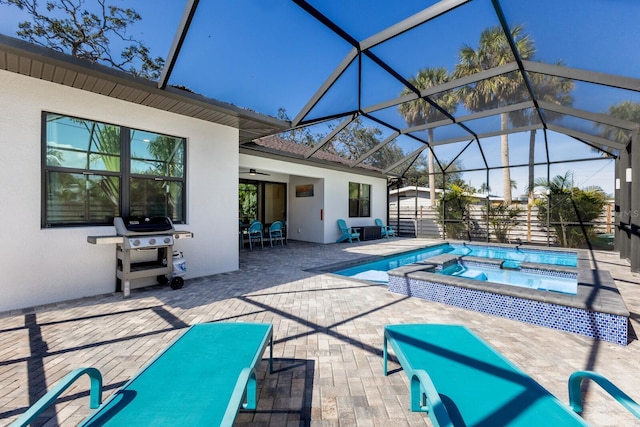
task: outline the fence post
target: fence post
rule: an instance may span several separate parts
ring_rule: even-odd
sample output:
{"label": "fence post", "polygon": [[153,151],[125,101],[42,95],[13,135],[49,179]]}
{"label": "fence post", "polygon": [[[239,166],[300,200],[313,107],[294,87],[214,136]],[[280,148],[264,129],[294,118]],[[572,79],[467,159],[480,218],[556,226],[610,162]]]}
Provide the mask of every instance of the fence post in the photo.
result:
{"label": "fence post", "polygon": [[530,244],[531,242],[531,211],[532,207],[531,203],[528,203],[527,206],[527,240]]}

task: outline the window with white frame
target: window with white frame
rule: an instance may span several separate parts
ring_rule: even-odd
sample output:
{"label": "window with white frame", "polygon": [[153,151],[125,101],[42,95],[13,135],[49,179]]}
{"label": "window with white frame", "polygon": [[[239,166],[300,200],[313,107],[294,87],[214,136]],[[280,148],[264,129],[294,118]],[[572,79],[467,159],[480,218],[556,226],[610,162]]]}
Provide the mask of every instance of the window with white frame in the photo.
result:
{"label": "window with white frame", "polygon": [[167,216],[177,223],[185,222],[185,204],[186,171],[185,166],[186,139],[101,122],[45,112],[43,116],[43,176],[42,227],[90,225],[112,225],[114,216]]}

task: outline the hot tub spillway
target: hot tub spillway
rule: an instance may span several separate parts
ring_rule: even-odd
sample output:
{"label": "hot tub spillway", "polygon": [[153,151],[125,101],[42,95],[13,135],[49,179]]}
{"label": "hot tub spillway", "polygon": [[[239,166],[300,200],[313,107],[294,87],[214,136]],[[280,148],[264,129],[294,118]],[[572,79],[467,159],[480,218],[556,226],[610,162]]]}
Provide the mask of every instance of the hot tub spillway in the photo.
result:
{"label": "hot tub spillway", "polygon": [[521,262],[520,261],[510,260],[504,260],[501,264],[500,268],[504,269],[513,270],[520,270],[520,266]]}

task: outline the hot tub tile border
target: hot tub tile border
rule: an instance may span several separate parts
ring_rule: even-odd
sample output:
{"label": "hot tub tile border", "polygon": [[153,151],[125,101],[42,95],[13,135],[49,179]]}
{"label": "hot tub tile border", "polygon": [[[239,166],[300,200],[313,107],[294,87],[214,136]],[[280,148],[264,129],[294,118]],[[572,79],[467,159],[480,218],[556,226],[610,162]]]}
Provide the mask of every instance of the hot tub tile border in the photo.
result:
{"label": "hot tub tile border", "polygon": [[592,338],[626,346],[628,342],[628,318],[624,316],[583,309],[489,292],[481,290],[455,286],[422,280],[398,276],[390,276],[388,287],[389,291],[400,294],[446,304],[466,309],[493,315],[534,325],[541,326],[582,335]]}

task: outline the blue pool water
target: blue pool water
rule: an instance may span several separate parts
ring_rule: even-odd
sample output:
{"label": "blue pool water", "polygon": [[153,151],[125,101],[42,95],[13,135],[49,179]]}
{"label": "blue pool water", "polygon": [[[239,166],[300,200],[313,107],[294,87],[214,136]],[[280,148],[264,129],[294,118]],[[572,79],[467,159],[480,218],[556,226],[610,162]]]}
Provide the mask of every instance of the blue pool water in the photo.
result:
{"label": "blue pool water", "polygon": [[504,284],[514,286],[549,291],[560,292],[570,294],[576,294],[577,290],[577,282],[576,278],[550,276],[514,270],[482,267],[478,266],[468,267],[458,264],[454,264],[435,273],[446,275],[464,277],[472,279]]}
{"label": "blue pool water", "polygon": [[499,259],[511,261],[510,268],[518,267],[520,262],[527,262],[566,266],[577,267],[577,254],[569,252],[558,252],[517,248],[508,248],[492,246],[449,244],[453,249],[447,253],[459,255],[467,255],[488,258]]}
{"label": "blue pool water", "polygon": [[[380,260],[362,264],[342,270],[333,273],[346,276],[354,276],[359,273],[371,270],[385,272],[397,268],[401,266],[419,262],[434,256],[451,252],[452,249],[449,244],[443,244],[437,246],[408,252],[398,255],[387,257]],[[388,281],[385,277],[384,282]]]}
{"label": "blue pool water", "polygon": [[504,265],[507,269],[476,266],[468,268],[460,264],[456,264],[437,273],[465,277],[473,279],[543,290],[550,290],[569,293],[576,293],[577,282],[575,278],[568,278],[523,272],[519,271],[520,263],[527,262],[564,266],[577,266],[577,254],[569,252],[557,252],[516,248],[508,248],[492,246],[455,244],[444,243],[444,244],[396,255],[334,272],[336,274],[382,283],[388,283],[387,271],[409,264],[417,263],[440,254],[452,254],[505,260]]}

